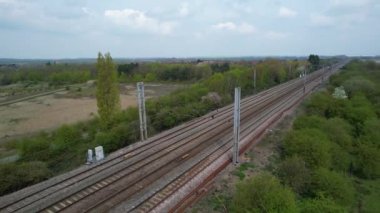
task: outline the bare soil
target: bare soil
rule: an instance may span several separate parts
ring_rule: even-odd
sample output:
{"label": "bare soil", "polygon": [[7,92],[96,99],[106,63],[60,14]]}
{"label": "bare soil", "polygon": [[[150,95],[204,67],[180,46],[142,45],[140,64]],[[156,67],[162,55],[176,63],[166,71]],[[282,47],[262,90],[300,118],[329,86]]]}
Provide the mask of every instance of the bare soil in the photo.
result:
{"label": "bare soil", "polygon": [[[0,142],[6,140],[35,133],[44,130],[48,131],[56,128],[64,124],[70,124],[89,119],[97,115],[97,107],[96,100],[93,93],[93,88],[87,88],[90,92],[86,91],[86,87],[81,91],[84,94],[80,95],[73,95],[70,91],[66,91],[55,94],[39,97],[5,106],[0,106]],[[181,85],[169,84],[146,84],[145,94],[147,98],[165,95],[181,87]],[[124,89],[122,89],[120,97],[122,109],[137,105],[135,86],[130,84],[131,85],[123,85]]]}

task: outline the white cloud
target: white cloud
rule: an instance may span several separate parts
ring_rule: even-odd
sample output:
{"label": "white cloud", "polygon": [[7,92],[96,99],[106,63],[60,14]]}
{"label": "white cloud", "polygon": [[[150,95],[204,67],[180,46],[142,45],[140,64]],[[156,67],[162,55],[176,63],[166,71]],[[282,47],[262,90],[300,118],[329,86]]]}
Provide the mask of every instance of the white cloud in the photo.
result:
{"label": "white cloud", "polygon": [[286,18],[289,18],[297,16],[297,12],[288,8],[284,7],[281,7],[278,12],[278,16]]}
{"label": "white cloud", "polygon": [[221,22],[223,23],[219,23],[212,26],[214,29],[231,31],[236,32],[243,34],[251,34],[256,32],[256,31],[255,27],[251,25],[246,23],[236,24],[233,22]]}
{"label": "white cloud", "polygon": [[320,14],[311,14],[310,17],[311,23],[314,25],[318,26],[327,27],[335,25],[335,19],[332,17]]}
{"label": "white cloud", "polygon": [[80,8],[82,9],[83,13],[87,14],[88,15],[95,15],[95,13],[92,9],[85,7]]}
{"label": "white cloud", "polygon": [[128,9],[122,10],[106,10],[103,15],[108,18],[116,24],[123,26],[125,26],[136,29],[143,30],[148,32],[160,34],[165,35],[171,34],[175,25],[173,22],[167,22],[158,20],[154,18],[148,16],[143,12],[138,10]]}
{"label": "white cloud", "polygon": [[187,2],[183,2],[185,3],[182,3],[179,9],[179,12],[178,12],[181,17],[185,17],[189,15],[189,4]]}

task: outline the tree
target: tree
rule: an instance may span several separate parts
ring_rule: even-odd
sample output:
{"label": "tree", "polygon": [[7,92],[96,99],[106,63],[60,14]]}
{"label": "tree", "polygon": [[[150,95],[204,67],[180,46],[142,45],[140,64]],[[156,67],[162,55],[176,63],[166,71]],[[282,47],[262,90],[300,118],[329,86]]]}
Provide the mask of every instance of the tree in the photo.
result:
{"label": "tree", "polygon": [[104,126],[109,127],[113,117],[120,109],[120,101],[118,85],[117,80],[117,76],[116,67],[109,53],[106,53],[104,56],[99,52],[97,62],[97,88],[96,95],[97,99],[98,113],[101,119]]}
{"label": "tree", "polygon": [[312,66],[312,70],[317,70],[319,66],[320,62],[320,59],[318,55],[316,55],[310,54],[308,60],[309,62]]}

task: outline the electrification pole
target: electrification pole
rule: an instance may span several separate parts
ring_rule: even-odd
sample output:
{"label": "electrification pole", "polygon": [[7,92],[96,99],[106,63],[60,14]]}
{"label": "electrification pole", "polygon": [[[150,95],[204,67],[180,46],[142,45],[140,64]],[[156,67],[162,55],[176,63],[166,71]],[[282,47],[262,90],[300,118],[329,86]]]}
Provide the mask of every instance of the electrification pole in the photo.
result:
{"label": "electrification pole", "polygon": [[254,68],[254,93],[256,93],[256,68]]}
{"label": "electrification pole", "polygon": [[143,82],[138,82],[137,85],[137,95],[139,112],[140,128],[140,135],[141,141],[144,141],[146,138],[147,140],[147,123],[145,105],[144,86]]}
{"label": "electrification pole", "polygon": [[234,128],[233,132],[234,136],[233,153],[233,164],[236,165],[239,163],[239,149],[240,131],[240,105],[241,91],[240,87],[236,87],[238,88],[235,88],[235,93],[234,112]]}
{"label": "electrification pole", "polygon": [[306,91],[306,70],[305,68],[303,75],[303,93],[307,92]]}

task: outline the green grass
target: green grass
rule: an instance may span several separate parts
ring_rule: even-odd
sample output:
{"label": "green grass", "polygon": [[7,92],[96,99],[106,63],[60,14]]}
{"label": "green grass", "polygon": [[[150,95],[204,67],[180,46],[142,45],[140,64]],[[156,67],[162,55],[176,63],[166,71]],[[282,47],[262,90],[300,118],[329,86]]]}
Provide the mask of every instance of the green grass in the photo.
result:
{"label": "green grass", "polygon": [[234,170],[232,174],[238,177],[239,177],[240,180],[244,180],[245,176],[245,171],[250,170],[248,169],[253,169],[255,167],[254,164],[253,164],[249,162],[245,162],[241,164],[240,165],[237,169]]}

